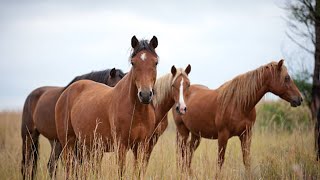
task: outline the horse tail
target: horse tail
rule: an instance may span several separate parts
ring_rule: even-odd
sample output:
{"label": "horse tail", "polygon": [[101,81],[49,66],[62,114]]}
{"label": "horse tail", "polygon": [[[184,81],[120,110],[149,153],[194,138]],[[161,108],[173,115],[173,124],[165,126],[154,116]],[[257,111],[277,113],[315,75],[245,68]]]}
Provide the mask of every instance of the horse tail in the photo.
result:
{"label": "horse tail", "polygon": [[37,89],[28,95],[23,108],[22,119],[21,129],[22,147],[22,153],[21,172],[24,180],[25,179],[33,179],[36,173],[39,149],[39,137],[40,133],[37,130],[34,124],[33,117],[33,113],[36,106],[37,102],[40,97],[42,93],[39,89]]}

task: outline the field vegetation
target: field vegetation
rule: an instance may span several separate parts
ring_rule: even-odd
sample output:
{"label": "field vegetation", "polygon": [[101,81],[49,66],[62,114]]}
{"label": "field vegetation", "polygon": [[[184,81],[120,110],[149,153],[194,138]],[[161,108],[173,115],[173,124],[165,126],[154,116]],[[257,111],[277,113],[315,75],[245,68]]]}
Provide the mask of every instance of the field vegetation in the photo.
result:
{"label": "field vegetation", "polygon": [[[320,162],[315,161],[314,145],[313,122],[310,122],[310,114],[309,110],[305,105],[297,108],[291,108],[289,104],[282,101],[276,101],[274,102],[262,102],[257,105],[257,120],[254,129],[251,150],[251,173],[247,174],[243,165],[239,139],[235,136],[229,140],[226,153],[226,159],[218,179],[320,179]],[[216,177],[217,167],[217,141],[202,139],[201,143],[195,154],[192,164],[192,176],[178,171],[176,159],[176,136],[175,127],[170,114],[170,125],[164,134],[160,139],[153,152],[146,172],[145,179],[212,179]],[[21,179],[20,167],[21,157],[21,139],[20,135],[21,117],[21,111],[1,111],[0,116],[0,179]],[[117,167],[114,153],[105,153],[100,168],[97,162],[90,163],[85,157],[83,165],[77,167],[78,174],[77,179],[84,179],[83,173],[86,173],[88,179],[118,179],[117,174]],[[48,142],[44,137],[40,136],[40,156],[37,175],[37,179],[49,179],[46,167],[50,151],[50,146]],[[136,177],[133,171],[133,156],[130,150],[127,156],[125,179],[135,179]],[[59,161],[56,179],[65,179],[65,166]]]}

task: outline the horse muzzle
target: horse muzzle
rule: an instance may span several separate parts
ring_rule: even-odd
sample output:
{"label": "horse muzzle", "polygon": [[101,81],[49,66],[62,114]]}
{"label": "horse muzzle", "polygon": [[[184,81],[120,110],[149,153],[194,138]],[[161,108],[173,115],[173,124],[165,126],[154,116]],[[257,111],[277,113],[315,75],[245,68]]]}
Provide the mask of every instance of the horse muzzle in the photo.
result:
{"label": "horse muzzle", "polygon": [[138,94],[139,101],[144,104],[150,104],[150,103],[152,100],[153,95],[153,91],[148,90],[146,91],[139,91]]}
{"label": "horse muzzle", "polygon": [[303,100],[304,99],[300,96],[296,96],[298,97],[293,98],[290,103],[292,107],[295,107],[300,106]]}
{"label": "horse muzzle", "polygon": [[177,105],[176,108],[176,112],[181,115],[184,115],[187,111],[187,107],[185,106]]}

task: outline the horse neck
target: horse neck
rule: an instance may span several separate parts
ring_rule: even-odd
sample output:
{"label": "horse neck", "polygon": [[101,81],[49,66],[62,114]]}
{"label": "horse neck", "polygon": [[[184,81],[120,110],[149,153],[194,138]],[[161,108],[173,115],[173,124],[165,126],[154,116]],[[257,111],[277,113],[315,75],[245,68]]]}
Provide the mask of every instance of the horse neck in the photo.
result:
{"label": "horse neck", "polygon": [[[269,75],[265,72],[260,80],[263,82],[260,87],[259,86],[256,90],[255,96],[251,99],[251,102],[249,102],[247,107],[245,109],[246,112],[250,112],[251,110],[255,108],[256,105],[268,91],[268,84],[264,82],[268,82],[268,77]],[[255,83],[260,83],[258,82],[259,80],[257,79]]]}
{"label": "horse neck", "polygon": [[171,91],[171,83],[173,79],[171,73],[169,73],[157,79],[155,87],[156,89],[156,94],[154,98],[154,103],[156,115],[157,120],[162,119],[172,107],[174,104],[174,100]]}
{"label": "horse neck", "polygon": [[132,114],[139,115],[143,114],[146,116],[147,114],[145,113],[149,111],[151,106],[149,105],[144,104],[140,103],[140,102],[137,95],[138,94],[138,90],[133,79],[133,74],[131,69],[128,74],[120,81],[118,83],[115,87],[114,90],[114,92],[116,92],[118,96],[121,96],[117,99],[121,99],[121,103],[123,103],[128,102],[125,104],[130,105],[126,108],[130,110],[134,109],[134,113]]}
{"label": "horse neck", "polygon": [[114,90],[117,94],[118,92],[120,96],[124,96],[127,98],[122,98],[120,99],[129,100],[131,104],[135,104],[136,102],[138,105],[137,101],[139,101],[137,95],[138,91],[134,82],[133,81],[133,76],[132,71],[131,69],[125,77],[124,75],[124,78],[118,82],[116,86],[115,85]]}
{"label": "horse neck", "polygon": [[169,93],[164,99],[163,97],[162,103],[161,101],[158,105],[157,103],[155,110],[156,108],[156,117],[157,121],[161,121],[161,120],[168,112],[172,107],[174,104],[174,100],[171,93]]}

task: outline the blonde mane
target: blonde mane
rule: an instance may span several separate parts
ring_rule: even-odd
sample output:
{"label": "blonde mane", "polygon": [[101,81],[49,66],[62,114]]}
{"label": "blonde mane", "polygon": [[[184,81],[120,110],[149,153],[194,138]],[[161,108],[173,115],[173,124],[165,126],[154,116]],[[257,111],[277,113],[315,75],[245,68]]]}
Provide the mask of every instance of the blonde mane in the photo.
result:
{"label": "blonde mane", "polygon": [[[221,112],[224,113],[229,104],[234,104],[234,107],[241,107],[243,111],[251,103],[255,100],[257,91],[261,88],[264,82],[263,78],[266,72],[270,70],[271,78],[275,78],[281,72],[281,78],[287,72],[285,67],[283,64],[281,71],[277,70],[277,62],[272,62],[256,69],[243,74],[237,76],[233,79],[225,83],[218,88],[219,93],[218,98],[219,103]],[[280,84],[283,81],[279,81]]]}
{"label": "blonde mane", "polygon": [[170,96],[171,87],[172,85],[179,76],[182,75],[186,77],[188,77],[188,76],[182,68],[177,68],[177,71],[175,76],[173,78],[171,73],[169,73],[157,79],[154,87],[155,93],[155,95],[153,99],[153,105],[156,107],[162,103],[164,99]]}

